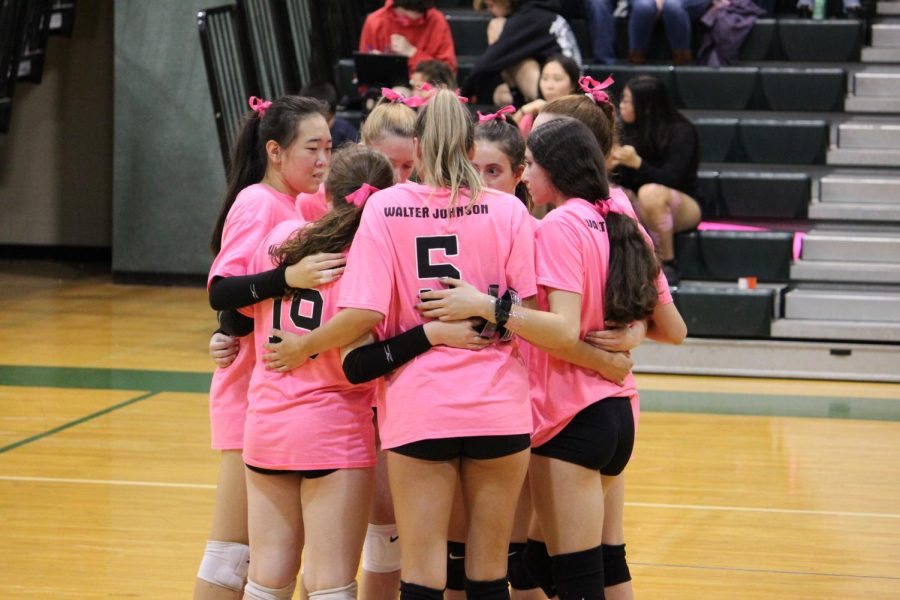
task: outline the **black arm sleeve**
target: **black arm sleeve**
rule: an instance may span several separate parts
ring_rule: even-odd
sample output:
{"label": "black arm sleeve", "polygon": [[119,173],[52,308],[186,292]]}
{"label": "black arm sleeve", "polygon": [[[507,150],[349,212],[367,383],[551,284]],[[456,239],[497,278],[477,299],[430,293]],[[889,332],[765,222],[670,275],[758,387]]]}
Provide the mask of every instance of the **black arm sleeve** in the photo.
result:
{"label": "black arm sleeve", "polygon": [[251,333],[254,328],[254,319],[246,316],[235,310],[227,310],[218,312],[218,318],[220,326],[217,332],[221,332],[234,337],[242,337]]}
{"label": "black arm sleeve", "polygon": [[232,310],[252,305],[265,299],[277,297],[283,295],[286,287],[285,272],[287,265],[282,265],[272,270],[252,275],[217,278],[212,282],[209,292],[209,299],[211,307],[216,311]]}
{"label": "black arm sleeve", "polygon": [[355,384],[367,382],[382,376],[401,366],[410,360],[422,354],[432,347],[424,331],[424,326],[420,325],[385,341],[359,347],[349,352],[343,361],[343,370],[349,382]]}

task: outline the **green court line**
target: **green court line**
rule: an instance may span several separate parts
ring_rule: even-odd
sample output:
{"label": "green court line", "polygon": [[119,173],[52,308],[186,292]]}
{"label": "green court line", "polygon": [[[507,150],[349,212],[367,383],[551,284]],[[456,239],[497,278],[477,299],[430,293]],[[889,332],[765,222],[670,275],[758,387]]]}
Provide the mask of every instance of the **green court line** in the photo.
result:
{"label": "green court line", "polygon": [[130,405],[131,405],[156,395],[159,392],[148,392],[142,395],[84,416],[54,428],[13,443],[1,448],[0,453],[1,454],[63,431]]}
{"label": "green court line", "polygon": [[0,385],[28,387],[46,387],[80,389],[142,390],[151,390],[173,392],[208,393],[211,379],[211,373],[143,370],[58,367],[40,367],[0,365]]}

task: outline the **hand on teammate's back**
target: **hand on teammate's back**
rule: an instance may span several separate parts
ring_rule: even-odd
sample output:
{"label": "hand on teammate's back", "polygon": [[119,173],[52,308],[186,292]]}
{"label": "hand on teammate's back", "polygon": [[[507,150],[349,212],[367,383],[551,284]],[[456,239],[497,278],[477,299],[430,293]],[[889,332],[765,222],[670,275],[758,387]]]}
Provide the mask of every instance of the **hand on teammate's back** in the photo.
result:
{"label": "hand on teammate's back", "polygon": [[607,329],[588,332],[583,340],[599,349],[611,352],[620,352],[629,351],[635,348],[643,341],[647,331],[647,325],[645,321],[638,321],[624,326],[620,324],[606,323]]}
{"label": "hand on teammate's back", "polygon": [[300,289],[306,289],[311,288],[334,281],[343,273],[346,257],[339,253],[319,253],[305,257],[298,263],[288,266],[285,272],[285,280],[289,288]]}
{"label": "hand on teammate's back", "polygon": [[233,363],[237,356],[239,349],[239,339],[222,333],[216,332],[211,337],[209,343],[209,353],[218,368],[226,368]]}
{"label": "hand on teammate's back", "polygon": [[430,321],[424,325],[425,333],[432,346],[441,345],[470,350],[479,350],[491,345],[492,341],[479,336],[475,329],[478,323],[475,319],[447,322],[437,321]]}
{"label": "hand on teammate's back", "polygon": [[277,329],[271,329],[270,337],[279,338],[280,341],[263,344],[265,352],[261,357],[265,364],[267,370],[272,370],[280,372],[287,372],[302,365],[310,356],[304,351],[303,336]]}

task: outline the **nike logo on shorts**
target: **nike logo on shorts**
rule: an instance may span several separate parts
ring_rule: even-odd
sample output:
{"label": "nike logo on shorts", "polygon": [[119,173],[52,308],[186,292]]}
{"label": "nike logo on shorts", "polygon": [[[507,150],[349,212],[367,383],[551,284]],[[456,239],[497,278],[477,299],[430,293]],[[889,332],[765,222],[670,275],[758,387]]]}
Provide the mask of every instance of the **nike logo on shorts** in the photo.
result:
{"label": "nike logo on shorts", "polygon": [[390,536],[389,539],[391,543],[396,542],[399,538],[399,536]]}

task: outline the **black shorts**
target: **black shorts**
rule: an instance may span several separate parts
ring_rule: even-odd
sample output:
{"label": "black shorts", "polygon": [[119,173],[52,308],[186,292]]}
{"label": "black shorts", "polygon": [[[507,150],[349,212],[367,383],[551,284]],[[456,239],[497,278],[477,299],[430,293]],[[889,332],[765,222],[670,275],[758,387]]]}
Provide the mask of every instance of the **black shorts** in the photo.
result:
{"label": "black shorts", "polygon": [[396,453],[414,458],[431,461],[446,461],[462,457],[481,460],[494,459],[514,454],[529,448],[530,444],[530,434],[513,435],[481,436],[430,439],[418,441],[389,449]]}
{"label": "black shorts", "polygon": [[315,479],[327,476],[337,471],[339,469],[307,470],[279,470],[267,469],[250,465],[245,463],[245,466],[250,470],[257,473],[267,475],[297,475],[303,478],[310,479]]}
{"label": "black shorts", "polygon": [[604,475],[613,476],[620,474],[628,463],[633,449],[635,437],[634,420],[630,399],[626,397],[615,397],[601,400],[583,409],[554,437],[542,445],[532,449],[533,454],[561,460],[599,471]]}

